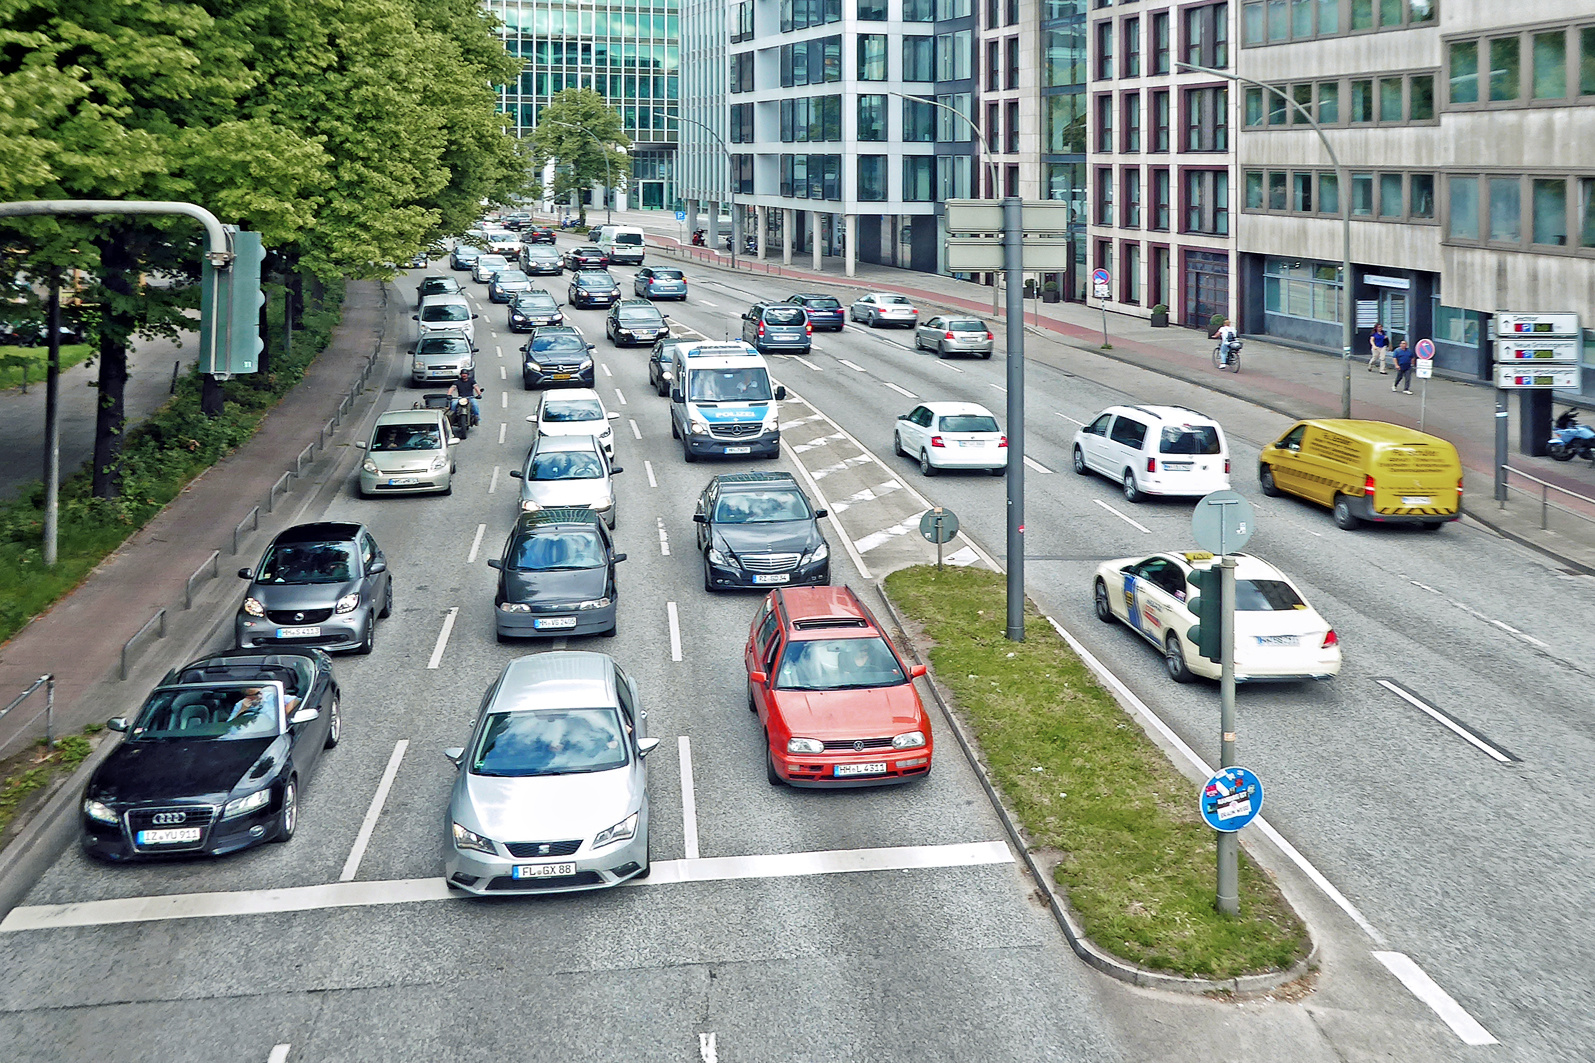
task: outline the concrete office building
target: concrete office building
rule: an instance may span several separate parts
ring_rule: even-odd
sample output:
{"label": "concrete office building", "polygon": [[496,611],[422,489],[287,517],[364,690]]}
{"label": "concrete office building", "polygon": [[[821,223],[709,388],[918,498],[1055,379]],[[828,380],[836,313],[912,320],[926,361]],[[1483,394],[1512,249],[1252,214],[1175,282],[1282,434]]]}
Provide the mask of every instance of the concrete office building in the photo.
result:
{"label": "concrete office building", "polygon": [[[506,48],[523,59],[526,65],[518,81],[500,88],[500,108],[513,117],[514,130],[521,135],[534,128],[539,114],[555,94],[570,86],[597,90],[621,116],[625,132],[633,141],[630,182],[624,190],[617,188],[611,201],[617,208],[670,208],[677,202],[676,155],[679,48],[678,0],[488,0],[487,9],[503,22]],[[605,193],[597,190],[590,202],[601,205]]]}
{"label": "concrete office building", "polygon": [[[1256,89],[1245,92],[1238,164],[1242,185],[1238,240],[1245,293],[1242,330],[1325,350],[1341,348],[1341,197],[1349,195],[1352,217],[1352,282],[1360,314],[1356,354],[1366,357],[1368,327],[1376,317],[1396,340],[1434,339],[1437,372],[1488,379],[1493,311],[1578,312],[1586,329],[1595,325],[1595,158],[1586,147],[1595,137],[1595,7],[1585,0],[1514,0],[1509,4],[1451,0],[1244,0],[1241,14],[1240,73],[1284,89],[1314,114],[1349,173],[1349,188],[1342,189],[1316,137],[1298,115]],[[1585,359],[1595,357],[1595,336],[1586,330]],[[1584,391],[1595,393],[1588,371]]]}

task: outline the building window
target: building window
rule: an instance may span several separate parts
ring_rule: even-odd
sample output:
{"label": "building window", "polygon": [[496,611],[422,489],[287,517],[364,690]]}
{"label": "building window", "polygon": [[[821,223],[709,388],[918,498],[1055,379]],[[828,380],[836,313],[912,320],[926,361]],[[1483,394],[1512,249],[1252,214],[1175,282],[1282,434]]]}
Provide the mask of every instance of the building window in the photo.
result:
{"label": "building window", "polygon": [[1228,4],[1226,2],[1185,9],[1183,15],[1185,36],[1183,54],[1187,63],[1212,68],[1225,68],[1228,64]]}
{"label": "building window", "polygon": [[1567,43],[1565,31],[1534,34],[1532,38],[1532,63],[1531,96],[1535,99],[1564,99],[1567,95]]}
{"label": "building window", "polygon": [[1379,80],[1379,122],[1384,123],[1400,123],[1403,118],[1403,79],[1398,78],[1383,78]]}
{"label": "building window", "polygon": [[973,14],[972,0],[937,0],[936,20],[940,21],[968,17]]}
{"label": "building window", "polygon": [[738,193],[752,194],[754,189],[754,181],[753,174],[754,166],[752,154],[739,154],[733,156],[732,178],[735,189]]}
{"label": "building window", "polygon": [[1478,41],[1456,41],[1449,44],[1448,66],[1449,88],[1448,100],[1453,104],[1470,104],[1479,102],[1478,65]]}
{"label": "building window", "polygon": [[730,27],[731,28],[730,43],[738,43],[751,39],[753,35],[753,4],[746,1],[735,5]]}
{"label": "building window", "polygon": [[1409,176],[1409,211],[1412,218],[1417,219],[1432,220],[1435,215],[1434,201],[1435,179],[1433,174],[1415,173]]}
{"label": "building window", "polygon": [[1109,79],[1113,78],[1113,47],[1114,41],[1113,24],[1111,20],[1104,20],[1096,24],[1097,63],[1096,74],[1097,79]]}
{"label": "building window", "polygon": [[1124,64],[1124,77],[1139,77],[1141,73],[1141,23],[1138,17],[1125,18],[1122,24]]}
{"label": "building window", "polygon": [[1086,151],[1085,136],[1085,114],[1084,97],[1079,94],[1059,94],[1044,97],[1045,109],[1044,147],[1047,152],[1053,154],[1082,154]]}
{"label": "building window", "polygon": [[861,21],[887,21],[887,0],[857,0],[857,19]]}
{"label": "building window", "polygon": [[934,81],[934,36],[905,36],[902,40],[902,80],[907,81]]}
{"label": "building window", "polygon": [[1309,263],[1283,258],[1267,257],[1264,266],[1264,310],[1268,314],[1336,324],[1340,323],[1343,296],[1339,266]]}
{"label": "building window", "polygon": [[1448,206],[1448,235],[1453,239],[1477,241],[1480,233],[1480,211],[1479,178],[1472,176],[1463,177],[1449,176],[1447,182]]}
{"label": "building window", "polygon": [[1122,197],[1123,207],[1123,227],[1138,228],[1141,224],[1141,176],[1139,168],[1134,166],[1125,168],[1122,175],[1123,187]]}
{"label": "building window", "polygon": [[934,156],[906,156],[902,159],[903,175],[903,201],[908,202],[933,202]]}
{"label": "building window", "polygon": [[987,104],[985,136],[985,142],[992,151],[998,150],[1000,146],[999,110],[1000,105],[997,101]]}
{"label": "building window", "polygon": [[1005,195],[1009,197],[1017,197],[1019,193],[1019,166],[1010,164],[1005,167]]}
{"label": "building window", "polygon": [[1111,240],[1098,240],[1096,246],[1094,264],[1096,268],[1106,268],[1110,265],[1112,244]]}
{"label": "building window", "polygon": [[1113,131],[1113,97],[1109,94],[1098,95],[1096,102],[1097,120],[1097,138],[1096,151],[1106,153],[1114,152]]}
{"label": "building window", "polygon": [[1227,235],[1229,230],[1228,217],[1228,172],[1223,170],[1182,170],[1185,209],[1185,232]]}
{"label": "building window", "polygon": [[1340,83],[1336,81],[1322,82],[1317,85],[1317,120],[1322,125],[1338,124],[1340,120]]}
{"label": "building window", "polygon": [[[971,141],[971,128],[975,115],[970,92],[938,96],[937,102],[942,105],[935,109],[937,118],[937,140],[943,143],[956,142],[967,143]],[[951,111],[969,120],[958,120]]]}
{"label": "building window", "polygon": [[902,9],[902,19],[906,22],[933,22],[935,18],[935,7],[934,0],[903,0]]}
{"label": "building window", "polygon": [[1413,75],[1409,80],[1409,109],[1408,120],[1412,122],[1424,122],[1433,121],[1435,117],[1434,94],[1434,75]]}
{"label": "building window", "polygon": [[1350,81],[1350,110],[1349,119],[1352,124],[1372,123],[1374,119],[1373,84],[1372,79],[1364,79]]}
{"label": "building window", "polygon": [[1006,111],[1005,133],[1006,139],[1006,152],[1010,154],[1016,154],[1020,152],[1019,129],[1019,117],[1020,105],[1018,100],[1006,101],[1005,107]]}
{"label": "building window", "polygon": [[1519,97],[1521,73],[1519,37],[1493,38],[1489,42],[1490,80],[1490,102],[1514,101]]}
{"label": "building window", "polygon": [[1579,197],[1575,222],[1580,232],[1579,245],[1585,248],[1595,248],[1595,178],[1579,178]]}
{"label": "building window", "polygon": [[1168,152],[1170,147],[1171,101],[1169,90],[1157,90],[1152,93],[1153,125],[1153,132],[1151,150],[1155,152]]}
{"label": "building window", "polygon": [[1227,150],[1227,87],[1215,87],[1185,90],[1186,134],[1185,150],[1193,152],[1222,152]]}
{"label": "building window", "polygon": [[970,29],[937,35],[937,80],[946,81],[967,79],[971,77],[971,64],[973,56],[973,37]]}
{"label": "building window", "polygon": [[988,91],[997,91],[1000,87],[1000,44],[996,41],[989,41],[986,48],[986,64],[985,87]]}
{"label": "building window", "polygon": [[1298,172],[1292,174],[1292,210],[1301,213],[1312,213],[1312,192],[1313,174]]}
{"label": "building window", "polygon": [[1140,304],[1140,244],[1133,241],[1122,242],[1121,271],[1121,301],[1130,304]]}
{"label": "building window", "polygon": [[784,87],[837,82],[841,81],[841,35],[834,35],[782,46],[780,53],[780,84]]}
{"label": "building window", "polygon": [[1403,214],[1403,175],[1399,173],[1380,173],[1379,178],[1379,218],[1400,218]]}
{"label": "building window", "polygon": [[999,18],[1000,0],[987,0],[986,7],[986,28],[996,28],[999,24]]}
{"label": "building window", "polygon": [[1169,15],[1166,11],[1151,15],[1151,31],[1152,73],[1156,75],[1170,74],[1170,46]]}
{"label": "building window", "polygon": [[1006,42],[1005,88],[1010,90],[1019,88],[1020,48],[1019,37],[1009,37]]}
{"label": "building window", "polygon": [[[785,32],[842,21],[841,0],[782,0],[780,11],[780,30]],[[753,35],[751,12],[744,39],[751,39]]]}
{"label": "building window", "polygon": [[1097,193],[1096,210],[1096,221],[1098,225],[1110,226],[1114,224],[1113,200],[1113,171],[1109,168],[1098,168],[1096,176],[1096,189]]}
{"label": "building window", "polygon": [[880,201],[886,199],[887,175],[887,155],[860,155],[857,160],[858,166],[857,199],[861,201]]}
{"label": "building window", "polygon": [[1170,214],[1171,190],[1170,173],[1167,169],[1156,169],[1151,172],[1152,184],[1152,203],[1149,221],[1149,228],[1159,231],[1168,231],[1170,226]]}
{"label": "building window", "polygon": [[1373,216],[1374,178],[1371,173],[1352,173],[1351,178],[1351,212],[1353,217],[1369,217]]}
{"label": "building window", "polygon": [[1521,181],[1515,177],[1492,177],[1488,179],[1489,189],[1489,239],[1493,242],[1520,244],[1522,240],[1521,225]]}
{"label": "building window", "polygon": [[1123,130],[1122,134],[1123,144],[1122,150],[1126,152],[1139,152],[1141,148],[1141,96],[1138,91],[1127,93],[1123,98]]}
{"label": "building window", "polygon": [[915,98],[903,98],[902,103],[902,141],[911,143],[920,142],[928,143],[934,142],[936,131],[936,109],[930,101]]}
{"label": "building window", "polygon": [[1318,192],[1319,212],[1323,214],[1339,215],[1341,211],[1339,196],[1338,174],[1332,173],[1320,173],[1318,177]]}
{"label": "building window", "polygon": [[730,92],[735,93],[751,91],[753,87],[753,53],[749,51],[736,54],[730,57]]}
{"label": "building window", "polygon": [[938,171],[939,199],[944,200],[952,198],[970,198],[970,173],[971,157],[966,155],[957,156],[937,156]]}
{"label": "building window", "polygon": [[1583,28],[1580,32],[1580,91],[1581,96],[1595,94],[1595,26]]}
{"label": "building window", "polygon": [[1243,176],[1243,209],[1250,211],[1259,211],[1263,209],[1264,172],[1249,169]]}
{"label": "building window", "polygon": [[729,127],[730,139],[732,143],[750,143],[754,140],[753,131],[753,104],[736,104],[729,107]]}
{"label": "building window", "polygon": [[885,81],[887,76],[887,36],[883,34],[858,34],[857,39],[857,79],[863,81]]}
{"label": "building window", "polygon": [[1268,195],[1267,206],[1270,211],[1285,211],[1287,204],[1287,174],[1282,171],[1269,171],[1268,176]]}
{"label": "building window", "polygon": [[1017,24],[1019,20],[1019,0],[1006,0],[1005,7],[1005,24],[1009,26]]}
{"label": "building window", "polygon": [[1536,179],[1531,181],[1532,209],[1532,243],[1542,245],[1563,246],[1567,245],[1567,182],[1563,179]]}
{"label": "building window", "polygon": [[860,94],[857,99],[857,140],[862,141],[887,141],[886,95],[877,94]]}

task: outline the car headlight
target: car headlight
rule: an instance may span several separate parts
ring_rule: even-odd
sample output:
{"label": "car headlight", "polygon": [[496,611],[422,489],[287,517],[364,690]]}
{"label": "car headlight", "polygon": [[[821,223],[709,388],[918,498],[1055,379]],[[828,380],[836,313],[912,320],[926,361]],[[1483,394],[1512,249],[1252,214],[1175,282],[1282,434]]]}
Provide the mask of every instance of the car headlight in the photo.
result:
{"label": "car headlight", "polygon": [[530,605],[526,603],[510,602],[503,602],[498,605],[499,611],[510,613],[529,613],[531,609]]}
{"label": "car headlight", "polygon": [[922,731],[915,730],[894,736],[891,746],[895,749],[906,749],[925,745],[925,739]]}
{"label": "car headlight", "polygon": [[828,545],[823,541],[811,551],[805,554],[800,563],[802,565],[806,565],[825,560],[828,556]]}
{"label": "car headlight", "polygon": [[418,359],[413,362],[413,370],[416,372],[422,372],[426,371],[427,367],[426,363],[423,361]]}
{"label": "car headlight", "polygon": [[244,612],[251,616],[262,617],[266,614],[262,604],[255,597],[247,597],[244,601],[242,607]]}
{"label": "car headlight", "polygon": [[535,501],[528,499],[522,499],[520,506],[521,512],[534,512],[539,511],[542,507]]}
{"label": "car headlight", "polygon": [[594,838],[593,847],[595,849],[634,837],[641,811],[633,813],[618,823],[598,833]]}
{"label": "car headlight", "polygon": [[445,457],[440,456],[433,459],[429,467],[429,471],[434,472],[439,472],[447,467],[448,462]]}
{"label": "car headlight", "polygon": [[496,856],[496,850],[493,841],[464,827],[455,821],[452,825],[452,833],[455,846],[459,849],[474,850]]}
{"label": "car headlight", "polygon": [[694,419],[689,419],[689,433],[695,435],[706,435],[710,432],[707,423]]}
{"label": "car headlight", "polygon": [[551,323],[555,324],[559,324],[563,322],[563,315],[560,313],[555,313],[550,319]]}
{"label": "car headlight", "polygon": [[358,606],[360,602],[360,594],[357,592],[340,597],[336,603],[335,608],[335,612],[340,613],[346,613],[354,611]]}
{"label": "car headlight", "polygon": [[228,801],[224,806],[221,818],[225,819],[237,817],[260,809],[269,803],[271,796],[270,787],[255,792],[243,797]]}
{"label": "car headlight", "polygon": [[115,812],[106,805],[96,800],[85,799],[82,806],[83,814],[89,818],[99,822],[114,825],[118,822],[118,817]]}
{"label": "car headlight", "polygon": [[378,468],[374,461],[368,458],[362,462],[362,470],[366,473],[376,476],[379,472]]}
{"label": "car headlight", "polygon": [[607,608],[611,603],[611,599],[607,596],[598,599],[580,602],[577,608],[581,610],[593,610]]}
{"label": "car headlight", "polygon": [[824,748],[823,743],[818,739],[795,737],[790,739],[787,744],[787,753],[816,754],[823,752]]}
{"label": "car headlight", "polygon": [[708,551],[708,558],[712,564],[723,566],[734,566],[734,558],[714,547],[710,547]]}

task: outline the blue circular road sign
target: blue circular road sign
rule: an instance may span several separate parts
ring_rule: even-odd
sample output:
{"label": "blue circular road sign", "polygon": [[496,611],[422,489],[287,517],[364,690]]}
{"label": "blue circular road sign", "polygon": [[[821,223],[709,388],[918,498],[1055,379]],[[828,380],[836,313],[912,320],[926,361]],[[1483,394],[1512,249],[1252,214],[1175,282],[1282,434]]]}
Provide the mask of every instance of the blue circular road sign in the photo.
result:
{"label": "blue circular road sign", "polygon": [[1260,812],[1263,802],[1263,789],[1259,779],[1247,768],[1236,766],[1222,769],[1208,779],[1203,788],[1200,800],[1200,813],[1209,826],[1220,832],[1236,832],[1249,824]]}
{"label": "blue circular road sign", "polygon": [[1106,269],[1099,268],[1094,270],[1092,275],[1093,283],[1098,284],[1107,284],[1110,280],[1110,275]]}

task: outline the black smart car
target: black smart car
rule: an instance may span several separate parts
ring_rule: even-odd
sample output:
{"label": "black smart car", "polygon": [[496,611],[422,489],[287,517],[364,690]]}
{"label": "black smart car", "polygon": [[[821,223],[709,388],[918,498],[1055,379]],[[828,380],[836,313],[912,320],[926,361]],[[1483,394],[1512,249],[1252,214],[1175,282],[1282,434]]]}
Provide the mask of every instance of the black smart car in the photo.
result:
{"label": "black smart car", "polygon": [[192,854],[219,855],[263,842],[290,840],[297,826],[299,792],[323,751],[337,745],[341,737],[340,693],[326,653],[308,647],[265,651],[233,650],[202,658],[169,673],[132,718],[113,718],[107,725],[125,736],[89,779],[80,803],[81,845],[87,854],[104,860],[123,861]]}
{"label": "black smart car", "polygon": [[704,590],[776,586],[829,585],[830,581],[828,546],[817,522],[828,515],[825,509],[815,509],[789,472],[725,474],[712,479],[701,494],[694,511],[698,545],[703,556]]}

